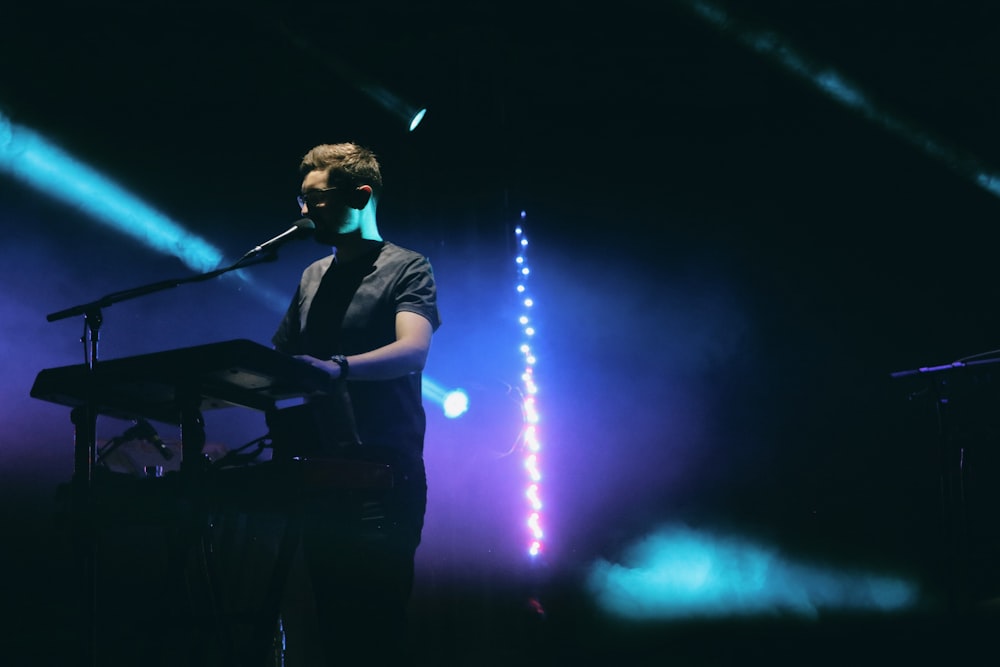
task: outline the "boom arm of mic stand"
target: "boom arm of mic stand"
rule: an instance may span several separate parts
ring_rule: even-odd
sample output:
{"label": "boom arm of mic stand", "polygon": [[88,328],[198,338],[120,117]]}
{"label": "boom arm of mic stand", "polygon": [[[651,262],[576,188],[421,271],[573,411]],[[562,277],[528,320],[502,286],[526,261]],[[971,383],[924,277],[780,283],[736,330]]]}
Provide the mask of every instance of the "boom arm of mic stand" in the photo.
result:
{"label": "boom arm of mic stand", "polygon": [[47,315],[47,321],[52,322],[79,315],[86,315],[117,303],[177,287],[184,284],[206,281],[228,272],[262,263],[277,260],[277,255],[273,252],[242,258],[233,264],[226,267],[183,278],[169,279],[112,293],[91,302],[75,306]]}
{"label": "boom arm of mic stand", "polygon": [[[229,266],[183,278],[170,279],[112,293],[91,302],[71,307],[48,315],[47,320],[52,322],[83,314],[86,321],[86,328],[83,340],[85,348],[85,360],[92,377],[97,364],[98,332],[103,319],[101,309],[117,303],[190,283],[205,281],[234,270],[277,259],[277,255],[273,252],[250,257],[244,257]],[[77,437],[74,474],[79,485],[89,491],[96,451],[96,432],[97,410],[93,400],[86,405],[85,415],[76,414],[73,419],[77,427]]]}

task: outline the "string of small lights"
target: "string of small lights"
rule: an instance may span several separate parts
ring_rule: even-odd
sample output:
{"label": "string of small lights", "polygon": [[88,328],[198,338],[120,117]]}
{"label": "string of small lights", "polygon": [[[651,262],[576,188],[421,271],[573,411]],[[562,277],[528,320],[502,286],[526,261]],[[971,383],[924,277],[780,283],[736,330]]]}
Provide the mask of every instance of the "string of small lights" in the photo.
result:
{"label": "string of small lights", "polygon": [[527,486],[525,493],[529,511],[526,523],[529,534],[528,552],[533,558],[542,552],[544,536],[542,525],[542,498],[541,483],[542,479],[540,459],[541,443],[538,432],[539,416],[537,401],[538,388],[535,382],[534,368],[536,360],[532,344],[536,332],[531,314],[535,305],[534,300],[528,288],[528,283],[531,271],[528,265],[526,253],[528,242],[522,226],[527,214],[523,210],[520,215],[522,223],[515,228],[517,247],[516,265],[518,278],[516,288],[520,302],[520,314],[518,319],[522,334],[520,349],[525,365],[521,376],[522,386],[522,405],[523,425],[521,435],[522,450],[525,456],[524,465],[527,476]]}

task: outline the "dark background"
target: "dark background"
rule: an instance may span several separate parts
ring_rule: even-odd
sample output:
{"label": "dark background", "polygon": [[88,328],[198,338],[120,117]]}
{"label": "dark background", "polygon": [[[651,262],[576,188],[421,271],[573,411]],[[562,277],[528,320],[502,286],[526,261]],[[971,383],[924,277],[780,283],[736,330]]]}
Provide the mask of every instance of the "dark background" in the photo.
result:
{"label": "dark background", "polygon": [[[21,8],[5,17],[0,52],[0,109],[13,122],[33,129],[235,257],[294,221],[298,158],[316,143],[351,140],[371,146],[382,158],[387,189],[379,214],[383,236],[429,255],[438,274],[443,320],[426,373],[444,385],[467,387],[484,410],[448,423],[429,407],[428,459],[432,502],[420,558],[422,600],[456,587],[489,609],[521,580],[572,580],[594,557],[614,558],[623,546],[665,522],[682,521],[754,534],[796,553],[907,571],[935,586],[951,577],[938,485],[942,470],[932,404],[908,397],[922,382],[891,380],[893,371],[943,364],[1000,347],[995,253],[997,198],[972,178],[1000,161],[997,126],[997,8],[986,2],[756,2],[730,14],[729,30],[718,30],[683,1],[654,6],[628,0],[606,7],[553,3],[335,3],[109,6],[81,9]],[[57,173],[42,191],[1,178],[4,403],[0,468],[15,590],[31,613],[44,615],[54,592],[40,582],[71,576],[58,534],[51,529],[55,487],[72,473],[72,432],[66,409],[27,396],[38,370],[81,362],[80,322],[47,323],[44,315],[126,287],[190,273],[190,269],[84,217],[49,194],[61,185]],[[108,358],[235,338],[267,342],[279,317],[231,280],[168,291],[106,310],[101,353]],[[521,457],[513,449],[520,419],[507,387],[518,384],[513,228],[524,210],[537,318],[548,537],[543,567],[524,557]],[[977,547],[977,599],[991,596],[993,479],[990,381],[963,378],[969,410],[959,413],[973,477],[967,491]],[[740,40],[741,31],[767,31],[863,90],[879,113],[865,117]],[[430,111],[415,133],[352,86],[347,69]],[[323,249],[300,243],[254,275],[271,289],[290,294],[300,269]],[[210,417],[210,437],[233,441],[258,435],[253,417]],[[101,433],[113,437],[124,425],[110,422]]]}

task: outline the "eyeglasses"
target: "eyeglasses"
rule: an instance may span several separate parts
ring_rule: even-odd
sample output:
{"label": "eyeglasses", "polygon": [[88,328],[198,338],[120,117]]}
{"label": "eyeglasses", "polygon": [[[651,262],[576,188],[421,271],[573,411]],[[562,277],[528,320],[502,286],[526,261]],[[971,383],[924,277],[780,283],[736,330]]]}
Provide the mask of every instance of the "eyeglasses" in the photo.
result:
{"label": "eyeglasses", "polygon": [[327,193],[341,189],[337,187],[331,187],[323,189],[308,191],[297,196],[297,201],[300,207],[300,208],[309,205],[313,205],[324,198]]}

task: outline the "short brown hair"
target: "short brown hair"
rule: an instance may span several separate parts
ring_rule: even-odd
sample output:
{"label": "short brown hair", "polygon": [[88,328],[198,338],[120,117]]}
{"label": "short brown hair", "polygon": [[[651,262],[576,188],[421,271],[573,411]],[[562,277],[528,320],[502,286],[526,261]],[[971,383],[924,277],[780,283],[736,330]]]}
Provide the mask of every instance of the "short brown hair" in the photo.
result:
{"label": "short brown hair", "polygon": [[382,188],[382,179],[380,167],[376,156],[371,150],[353,143],[341,143],[337,144],[323,144],[314,147],[303,157],[299,169],[301,175],[305,175],[312,171],[327,171],[331,181],[345,181],[353,186],[370,185],[375,195],[380,195]]}

